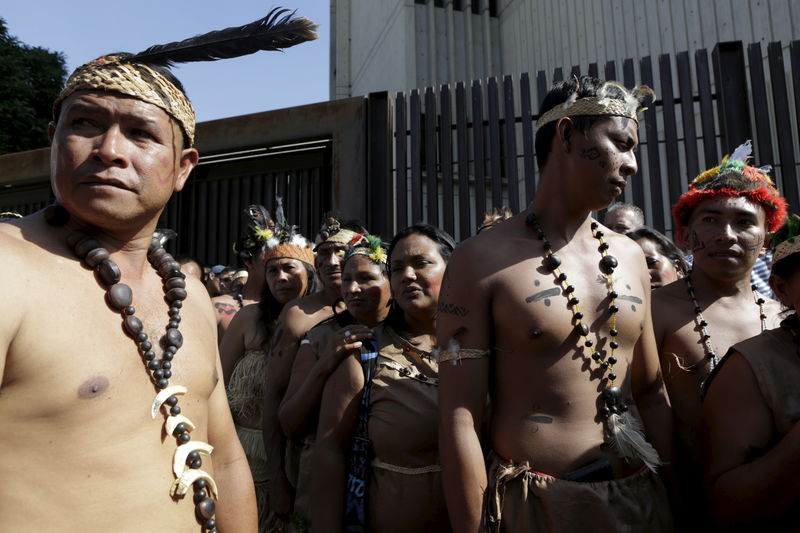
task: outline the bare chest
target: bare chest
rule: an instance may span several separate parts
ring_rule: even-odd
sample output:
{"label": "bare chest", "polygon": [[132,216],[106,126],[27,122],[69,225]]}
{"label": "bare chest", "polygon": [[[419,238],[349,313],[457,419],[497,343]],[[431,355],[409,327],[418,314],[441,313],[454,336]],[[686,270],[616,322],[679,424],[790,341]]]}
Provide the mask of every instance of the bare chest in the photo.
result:
{"label": "bare chest", "polygon": [[[722,358],[733,345],[758,334],[762,331],[761,310],[755,302],[745,302],[741,305],[733,307],[725,305],[712,305],[696,315],[692,302],[678,302],[653,316],[655,321],[667,320],[671,325],[665,333],[660,348],[661,356],[668,355],[680,362],[682,366],[690,367],[701,363],[709,357],[709,352],[713,352],[718,358]],[[773,316],[767,316],[767,328],[775,327]]]}
{"label": "bare chest", "polygon": [[620,265],[611,278],[600,272],[599,255],[584,259],[572,257],[562,263],[562,271],[568,278],[562,282],[555,274],[541,269],[541,259],[536,258],[522,262],[510,268],[498,279],[492,305],[492,312],[496,344],[500,351],[508,350],[560,356],[575,348],[582,348],[589,340],[597,350],[608,350],[613,336],[620,345],[631,349],[640,336],[646,315],[646,298],[636,269],[630,266]]}
{"label": "bare chest", "polygon": [[[15,398],[29,397],[22,410],[36,416],[66,415],[73,411],[82,412],[99,408],[108,402],[124,404],[129,401],[149,404],[155,392],[139,348],[123,329],[121,315],[111,310],[103,299],[104,291],[97,284],[73,282],[33,296],[48,297],[26,314],[8,353],[2,387],[6,402]],[[170,384],[180,384],[188,387],[195,402],[204,404],[216,384],[215,349],[212,329],[196,307],[197,302],[190,297],[183,304],[180,326],[182,344],[170,364]],[[161,293],[138,295],[134,294],[134,303],[157,358],[163,355],[163,339],[169,319],[167,306]]]}

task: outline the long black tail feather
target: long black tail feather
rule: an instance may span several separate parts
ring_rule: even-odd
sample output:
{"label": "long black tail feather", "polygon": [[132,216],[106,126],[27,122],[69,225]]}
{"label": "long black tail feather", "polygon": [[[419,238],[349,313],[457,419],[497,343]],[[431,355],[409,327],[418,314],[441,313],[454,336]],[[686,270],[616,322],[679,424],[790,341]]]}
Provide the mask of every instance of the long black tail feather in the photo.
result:
{"label": "long black tail feather", "polygon": [[274,8],[263,18],[245,25],[214,31],[184,40],[161,45],[154,45],[141,52],[125,58],[126,61],[143,63],[170,67],[176,63],[207,61],[237,57],[263,50],[270,51],[281,50],[318,37],[315,31],[317,27],[313,22],[304,17],[295,17],[295,11],[283,8]]}

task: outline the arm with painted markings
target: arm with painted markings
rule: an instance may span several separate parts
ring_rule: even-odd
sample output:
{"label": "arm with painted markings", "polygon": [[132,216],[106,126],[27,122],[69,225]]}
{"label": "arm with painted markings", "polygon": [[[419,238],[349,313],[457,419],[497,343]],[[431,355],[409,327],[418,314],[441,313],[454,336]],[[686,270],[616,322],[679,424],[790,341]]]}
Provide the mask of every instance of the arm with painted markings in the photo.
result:
{"label": "arm with painted markings", "polygon": [[488,484],[484,456],[479,437],[486,400],[490,362],[488,357],[459,358],[459,350],[469,350],[472,356],[490,347],[492,320],[490,310],[491,299],[488,289],[474,271],[475,265],[481,264],[477,256],[479,250],[467,243],[456,250],[449,262],[440,298],[437,331],[438,344],[443,351],[439,368],[439,447],[445,496],[453,529],[457,532],[473,532],[481,530],[484,493]]}

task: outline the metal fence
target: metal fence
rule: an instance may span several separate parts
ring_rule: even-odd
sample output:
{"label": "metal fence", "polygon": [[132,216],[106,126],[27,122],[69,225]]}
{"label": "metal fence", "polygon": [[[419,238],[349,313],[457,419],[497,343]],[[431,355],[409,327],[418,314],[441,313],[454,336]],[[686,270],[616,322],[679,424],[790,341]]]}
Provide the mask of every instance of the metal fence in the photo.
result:
{"label": "metal fence", "polygon": [[[462,83],[389,95],[382,93],[370,95],[370,114],[388,113],[389,144],[378,146],[371,159],[389,158],[387,162],[372,161],[370,183],[385,180],[388,186],[375,185],[370,200],[371,225],[388,234],[413,222],[424,221],[440,226],[460,240],[474,234],[484,211],[507,204],[515,213],[525,208],[535,194],[539,173],[535,163],[534,136],[537,117],[532,103],[541,101],[551,83],[564,80],[565,70],[473,81],[469,86]],[[630,181],[624,199],[644,209],[648,225],[671,234],[670,208],[694,176],[750,137],[754,140],[756,165],[773,164],[776,182],[796,212],[800,203],[798,191],[795,146],[796,115],[800,109],[800,40],[785,48],[779,43],[769,43],[764,61],[760,42],[746,47],[740,42],[719,43],[710,54],[704,49],[676,54],[606,65],[588,64],[587,74],[623,82],[628,87],[645,83],[659,95],[654,105],[645,112],[640,131],[639,171]],[[566,75],[581,75],[581,68],[574,65]],[[385,133],[371,129],[368,137],[384,137]],[[784,61],[788,58],[792,67],[787,80]]]}
{"label": "metal fence", "polygon": [[[538,106],[551,83],[581,72],[633,85],[644,84],[653,87],[659,98],[645,113],[640,129],[639,171],[629,182],[624,199],[643,208],[648,224],[670,235],[672,226],[668,210],[699,171],[717,164],[722,156],[750,137],[754,140],[756,165],[774,165],[774,178],[795,212],[800,211],[797,124],[800,118],[800,40],[785,46],[779,43],[744,45],[740,42],[720,43],[713,49],[623,61],[554,70],[391,94],[380,93],[199,124],[204,158],[185,190],[170,201],[162,223],[179,231],[176,252],[194,254],[207,263],[234,263],[231,245],[244,229],[240,211],[251,202],[261,201],[273,210],[276,193],[284,196],[287,216],[308,235],[313,234],[324,210],[333,209],[345,217],[363,219],[372,231],[385,237],[412,223],[422,220],[439,225],[461,241],[474,233],[484,211],[505,204],[515,211],[524,209],[535,193],[540,174],[535,164],[534,137]],[[0,157],[0,209],[29,213],[50,201],[47,149]]]}

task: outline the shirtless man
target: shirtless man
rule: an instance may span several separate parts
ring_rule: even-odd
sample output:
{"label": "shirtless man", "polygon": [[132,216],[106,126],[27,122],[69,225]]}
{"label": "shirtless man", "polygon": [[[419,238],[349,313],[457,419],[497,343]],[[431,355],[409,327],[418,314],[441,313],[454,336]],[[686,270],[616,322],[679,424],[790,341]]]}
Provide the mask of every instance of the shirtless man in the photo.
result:
{"label": "shirtless man", "polygon": [[[666,492],[657,475],[644,467],[644,458],[653,466],[670,458],[671,413],[661,377],[652,331],[649,275],[641,249],[632,240],[604,228],[590,218],[591,211],[603,208],[620,194],[637,169],[634,151],[638,144],[637,111],[649,89],[643,88],[632,94],[588,77],[557,84],[544,99],[535,146],[542,177],[533,203],[525,212],[463,243],[451,258],[442,290],[437,328],[440,353],[440,453],[445,493],[455,532],[493,531],[590,530],[662,531],[671,528]],[[610,428],[624,416],[629,427],[638,408],[651,446],[640,436],[642,455],[617,453]],[[492,414],[486,446],[490,447],[488,476],[480,436],[487,391],[491,391]],[[597,483],[569,483],[565,479]]]}
{"label": "shirtless man", "polygon": [[749,151],[746,144],[739,148],[728,161],[701,174],[673,207],[677,241],[693,253],[693,268],[689,276],[656,290],[653,295],[654,328],[664,376],[675,415],[676,431],[675,463],[684,504],[679,508],[686,511],[686,518],[694,521],[708,509],[702,494],[702,464],[700,434],[702,404],[701,387],[710,369],[733,345],[779,325],[780,304],[755,291],[751,284],[751,269],[764,247],[768,233],[776,231],[782,223],[786,212],[786,203],[764,174],[745,164]]}
{"label": "shirtless man", "polygon": [[319,323],[332,317],[335,309],[340,312],[345,309],[341,296],[341,264],[349,243],[355,236],[366,231],[358,224],[342,224],[334,219],[328,219],[320,231],[320,242],[315,249],[315,266],[324,290],[287,304],[278,320],[270,351],[263,414],[263,424],[264,440],[270,467],[269,479],[270,509],[285,519],[291,513],[294,491],[287,477],[285,455],[287,442],[282,432],[278,415],[279,407],[289,383],[292,365],[301,340],[310,329]]}
{"label": "shirtless man", "polygon": [[[152,242],[157,220],[172,193],[182,189],[199,156],[192,146],[195,115],[177,80],[166,69],[106,56],[76,69],[56,102],[49,132],[51,140],[51,182],[58,204],[21,220],[0,224],[0,279],[14,280],[3,284],[4,301],[14,312],[0,315],[0,511],[2,531],[86,531],[255,532],[255,501],[250,473],[232,423],[223,386],[210,301],[201,281],[181,275],[177,262]],[[212,456],[191,454],[185,462],[182,443],[202,448],[205,441],[213,446]],[[191,481],[205,471],[217,482],[219,500],[210,478]],[[174,431],[165,429],[180,421]]]}

